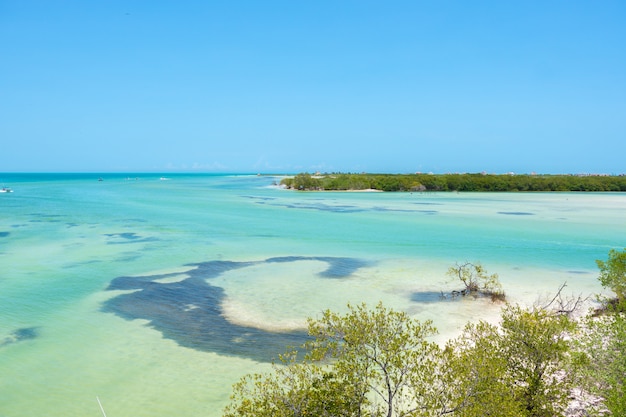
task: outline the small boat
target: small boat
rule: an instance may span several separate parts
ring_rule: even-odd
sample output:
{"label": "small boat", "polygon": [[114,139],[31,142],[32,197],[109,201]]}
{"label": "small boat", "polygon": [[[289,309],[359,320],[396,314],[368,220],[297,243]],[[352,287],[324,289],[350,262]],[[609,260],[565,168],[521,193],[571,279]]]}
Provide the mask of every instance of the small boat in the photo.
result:
{"label": "small boat", "polygon": [[1,193],[10,193],[14,191],[11,188],[7,187],[2,187],[0,190]]}

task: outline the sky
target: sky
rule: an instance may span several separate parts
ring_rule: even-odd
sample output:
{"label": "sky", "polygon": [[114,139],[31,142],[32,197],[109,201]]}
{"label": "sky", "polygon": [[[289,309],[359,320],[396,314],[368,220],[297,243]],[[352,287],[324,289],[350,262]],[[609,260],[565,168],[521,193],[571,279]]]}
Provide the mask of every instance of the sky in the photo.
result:
{"label": "sky", "polygon": [[168,1],[0,0],[0,172],[227,172],[231,173],[372,172],[605,173],[626,174],[626,1],[596,0],[452,1],[444,0],[380,1],[358,0]]}

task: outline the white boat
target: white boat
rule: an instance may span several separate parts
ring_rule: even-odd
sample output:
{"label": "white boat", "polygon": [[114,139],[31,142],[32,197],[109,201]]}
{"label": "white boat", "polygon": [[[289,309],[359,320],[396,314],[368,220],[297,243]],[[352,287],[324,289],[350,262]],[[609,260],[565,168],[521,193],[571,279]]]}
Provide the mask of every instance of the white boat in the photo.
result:
{"label": "white boat", "polygon": [[0,189],[0,193],[10,193],[14,191],[11,188],[7,187],[3,187]]}

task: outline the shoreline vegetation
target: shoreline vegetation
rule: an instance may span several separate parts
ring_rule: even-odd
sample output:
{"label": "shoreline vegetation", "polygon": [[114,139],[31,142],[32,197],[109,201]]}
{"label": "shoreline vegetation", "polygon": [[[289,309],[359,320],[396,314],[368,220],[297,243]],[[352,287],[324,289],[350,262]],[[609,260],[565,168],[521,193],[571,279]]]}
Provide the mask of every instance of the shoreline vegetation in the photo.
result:
{"label": "shoreline vegetation", "polygon": [[557,191],[568,192],[626,192],[626,175],[549,175],[527,174],[494,174],[476,173],[454,174],[427,174],[423,173],[407,174],[333,173],[315,174],[301,173],[291,177],[282,179],[280,183],[285,188],[302,191],[377,191],[400,192],[433,192],[438,191],[475,192],[553,192]]}
{"label": "shoreline vegetation", "polygon": [[[511,417],[545,417],[626,416],[626,251],[611,249],[607,261],[597,260],[602,286],[616,295],[612,298],[597,295],[595,309],[584,312],[585,298],[563,296],[564,283],[550,301],[538,300],[531,308],[507,303],[503,306],[498,324],[468,321],[460,336],[441,346],[429,339],[438,332],[430,320],[422,321],[412,318],[406,313],[385,308],[381,302],[373,308],[364,304],[349,306],[345,316],[326,310],[320,318],[308,320],[309,339],[300,349],[289,347],[269,373],[247,375],[234,385],[230,402],[224,410],[223,417],[336,417],[392,417],[443,416],[474,417],[490,416]],[[502,294],[502,298],[492,301],[505,301],[497,274],[490,274],[479,264],[465,262],[451,267],[447,274],[467,286],[464,295],[478,292]]]}

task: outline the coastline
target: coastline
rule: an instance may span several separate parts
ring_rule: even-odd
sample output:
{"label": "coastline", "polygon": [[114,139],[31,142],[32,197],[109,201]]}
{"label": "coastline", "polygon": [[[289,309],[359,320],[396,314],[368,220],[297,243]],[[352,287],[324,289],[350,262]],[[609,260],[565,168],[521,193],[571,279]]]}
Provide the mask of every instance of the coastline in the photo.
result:
{"label": "coastline", "polygon": [[[594,260],[604,258],[607,248],[621,242],[626,231],[623,216],[626,196],[614,194],[476,194],[428,193],[418,194],[351,192],[308,194],[289,193],[271,185],[276,178],[249,176],[172,176],[172,181],[159,181],[160,174],[138,181],[124,181],[124,175],[100,182],[92,175],[69,181],[66,177],[19,182],[14,198],[5,199],[5,216],[0,220],[1,266],[9,272],[0,283],[1,339],[19,329],[37,328],[36,336],[3,347],[2,369],[5,375],[3,413],[17,416],[29,409],[33,415],[67,416],[88,414],[96,405],[94,393],[99,395],[108,414],[154,417],[176,414],[218,417],[233,385],[245,373],[267,370],[269,365],[249,359],[190,348],[162,335],[153,316],[131,319],[101,311],[106,300],[136,296],[141,289],[171,289],[171,297],[144,297],[148,300],[163,303],[163,310],[145,302],[127,304],[134,309],[173,312],[164,316],[178,332],[182,327],[173,320],[179,315],[189,325],[220,317],[223,311],[242,320],[240,327],[250,326],[269,330],[290,329],[326,308],[339,312],[348,302],[374,304],[379,301],[422,320],[435,319],[442,340],[453,335],[470,319],[497,319],[497,308],[480,301],[441,303],[418,295],[447,289],[445,271],[454,261],[480,260],[490,272],[498,273],[508,295],[515,302],[533,302],[537,296],[551,293],[565,280],[571,292],[598,292]],[[203,304],[194,300],[205,289],[206,308],[223,305],[227,308],[209,317],[200,315]],[[113,281],[130,283],[128,288],[108,289]],[[213,329],[224,334],[232,330],[232,323]],[[339,258],[348,261],[329,268],[328,260]],[[188,276],[195,264],[202,275]],[[180,332],[193,343],[193,332]],[[354,269],[354,259],[366,266]],[[51,398],[49,386],[59,387]],[[199,278],[211,288],[195,284]],[[68,379],[66,369],[77,371]]]}
{"label": "coastline", "polygon": [[386,174],[314,174],[302,173],[291,177],[282,178],[280,184],[289,189],[301,191],[340,191],[375,190],[393,192],[546,192],[626,192],[626,175],[544,175],[488,174],[484,173],[476,174]]}

